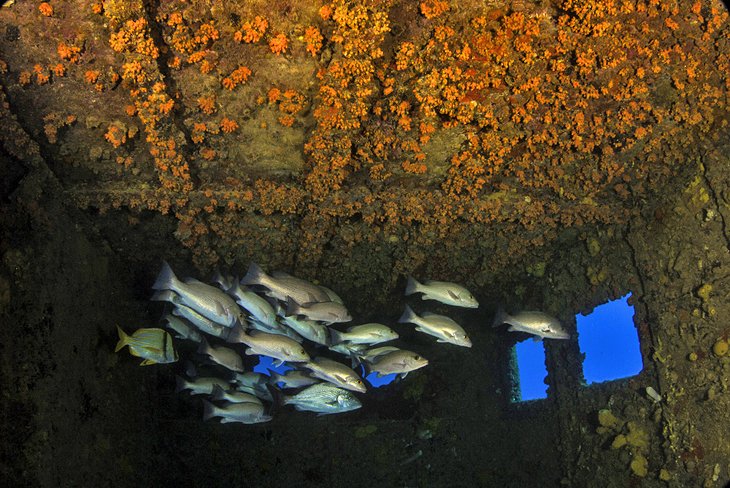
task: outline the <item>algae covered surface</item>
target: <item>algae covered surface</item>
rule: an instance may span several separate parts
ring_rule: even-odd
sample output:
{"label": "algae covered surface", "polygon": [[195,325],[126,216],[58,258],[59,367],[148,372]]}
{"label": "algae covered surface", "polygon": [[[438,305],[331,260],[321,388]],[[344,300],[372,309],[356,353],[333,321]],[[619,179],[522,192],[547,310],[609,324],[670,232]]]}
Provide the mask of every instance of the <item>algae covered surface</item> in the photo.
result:
{"label": "algae covered surface", "polygon": [[[728,97],[730,90],[730,25],[727,9],[720,1],[589,0],[471,1],[260,2],[164,1],[35,2],[16,0],[0,7],[0,162],[3,238],[0,242],[2,429],[0,472],[14,486],[57,486],[183,484],[283,486],[721,486],[730,480],[728,367],[730,168]],[[265,427],[202,424],[199,402],[172,394],[178,365],[141,368],[127,356],[114,356],[115,328],[154,326],[162,310],[147,299],[162,258],[189,276],[208,276],[217,268],[243,273],[251,260],[336,289],[358,318],[393,321],[400,315],[406,275],[454,281],[469,287],[482,306],[455,316],[467,329],[475,347],[457,354],[407,332],[404,337],[430,359],[431,367],[368,396],[361,411],[336,418],[303,419],[284,415]],[[577,340],[546,344],[549,399],[524,405],[510,404],[510,348],[517,339],[489,328],[496,307],[546,310],[574,330],[574,315],[632,291],[645,370],[634,378],[585,388]]]}

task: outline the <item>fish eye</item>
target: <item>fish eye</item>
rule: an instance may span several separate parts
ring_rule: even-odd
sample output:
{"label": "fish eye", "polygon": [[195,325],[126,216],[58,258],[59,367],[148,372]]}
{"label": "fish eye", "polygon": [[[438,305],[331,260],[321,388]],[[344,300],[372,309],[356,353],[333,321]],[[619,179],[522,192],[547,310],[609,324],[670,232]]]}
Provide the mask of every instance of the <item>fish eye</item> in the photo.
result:
{"label": "fish eye", "polygon": [[422,358],[418,355],[415,355],[414,358],[415,360],[419,360]]}

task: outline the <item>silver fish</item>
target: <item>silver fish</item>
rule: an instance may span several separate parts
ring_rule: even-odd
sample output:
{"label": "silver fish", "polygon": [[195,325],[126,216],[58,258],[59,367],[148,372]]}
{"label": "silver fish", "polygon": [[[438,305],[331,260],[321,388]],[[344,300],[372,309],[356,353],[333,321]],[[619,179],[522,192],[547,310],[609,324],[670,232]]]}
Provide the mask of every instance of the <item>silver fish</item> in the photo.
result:
{"label": "silver fish", "polygon": [[294,316],[283,317],[284,324],[301,336],[317,344],[324,345],[328,345],[329,341],[329,333],[327,327],[314,321],[305,319],[299,319]]}
{"label": "silver fish", "polygon": [[514,315],[510,315],[500,308],[497,312],[493,324],[493,328],[506,323],[510,325],[508,331],[524,332],[534,335],[536,340],[545,339],[569,339],[570,335],[556,318],[539,311],[523,311]]}
{"label": "silver fish", "polygon": [[168,314],[163,317],[167,327],[175,332],[177,338],[190,340],[196,342],[201,342],[203,339],[202,335],[192,326],[182,319],[176,316]]}
{"label": "silver fish", "polygon": [[308,387],[294,396],[283,396],[283,404],[290,404],[300,411],[311,411],[316,412],[322,415],[338,413],[354,410],[361,407],[360,401],[356,398],[352,392],[337,387],[328,383],[320,383]]}
{"label": "silver fish", "polygon": [[277,384],[282,383],[282,388],[300,388],[305,386],[309,386],[313,384],[320,383],[318,379],[312,377],[309,373],[298,370],[290,370],[283,374],[273,373],[270,380],[271,384]]}
{"label": "silver fish", "polygon": [[422,300],[435,300],[445,304],[462,307],[471,308],[477,308],[479,304],[472,294],[464,287],[454,283],[430,280],[420,283],[410,276],[408,278],[405,294],[406,296],[417,293],[423,293]]}
{"label": "silver fish", "polygon": [[273,307],[268,301],[254,292],[246,289],[237,282],[234,286],[226,291],[235,298],[237,303],[246,310],[257,320],[271,327],[276,327],[276,315]]}
{"label": "silver fish", "polygon": [[308,319],[322,322],[328,325],[335,323],[352,321],[352,317],[344,306],[335,302],[316,302],[306,303],[301,305],[289,298],[287,302],[287,316],[298,315],[303,315]]}
{"label": "silver fish", "polygon": [[363,393],[367,390],[360,377],[350,368],[338,362],[322,357],[318,357],[311,362],[305,363],[303,366],[311,371],[312,376],[316,377],[342,388]]}
{"label": "silver fish", "polygon": [[174,316],[185,318],[201,331],[217,337],[224,337],[229,333],[229,328],[214,322],[199,313],[193,309],[185,305],[181,297],[176,293],[170,290],[163,290],[153,294],[150,300],[157,301],[166,301],[176,305],[172,312]]}
{"label": "silver fish", "polygon": [[133,356],[140,357],[144,359],[141,364],[143,366],[154,364],[160,364],[176,362],[178,359],[178,355],[174,349],[172,339],[169,333],[160,328],[141,328],[136,330],[132,335],[127,335],[118,325],[117,327],[119,338],[115,351],[116,353],[125,346],[129,346],[129,351]]}
{"label": "silver fish", "polygon": [[398,348],[393,346],[383,346],[377,348],[367,349],[361,352],[358,352],[357,355],[360,360],[368,362],[372,362],[378,357],[384,355],[388,353],[402,350]]}
{"label": "silver fish", "polygon": [[156,290],[171,290],[178,294],[185,305],[193,309],[205,317],[223,326],[230,327],[243,320],[244,314],[232,298],[219,289],[196,280],[191,280],[184,282],[178,279],[169,265],[163,261],[163,266],[152,288]]}
{"label": "silver fish", "polygon": [[200,344],[197,352],[208,356],[211,360],[220,365],[227,368],[232,371],[238,372],[242,372],[244,371],[242,358],[234,351],[229,348],[221,346],[212,346],[204,339]]}
{"label": "silver fish", "polygon": [[273,418],[265,413],[263,405],[254,403],[234,403],[226,402],[220,407],[213,404],[203,399],[204,411],[202,420],[206,420],[217,417],[221,417],[221,423],[238,423],[251,424],[267,422]]}
{"label": "silver fish", "polygon": [[229,385],[227,381],[213,377],[199,377],[194,379],[188,380],[180,376],[176,376],[176,393],[181,392],[186,390],[190,390],[192,395],[203,394],[210,395],[216,385],[224,389],[228,389]]}
{"label": "silver fish", "polygon": [[306,303],[324,301],[329,301],[328,295],[321,289],[317,286],[306,281],[283,273],[277,273],[276,276],[268,276],[257,264],[252,262],[249,267],[247,274],[241,280],[241,284],[248,285],[258,285],[263,286],[269,290],[270,295],[282,301],[286,301],[289,296],[297,303]]}
{"label": "silver fish", "polygon": [[377,323],[368,323],[347,328],[347,332],[340,332],[330,328],[330,334],[333,344],[341,343],[346,341],[353,344],[369,344],[373,345],[393,340],[398,339],[399,335],[394,331],[385,325]]}
{"label": "silver fish", "polygon": [[406,304],[404,312],[398,322],[401,323],[412,323],[417,326],[415,330],[428,334],[437,338],[437,342],[454,344],[459,346],[468,347],[472,346],[471,341],[462,327],[450,318],[446,316],[426,312],[419,316]]}
{"label": "silver fish", "polygon": [[375,372],[379,376],[383,376],[394,373],[399,374],[404,377],[410,372],[420,368],[424,367],[428,364],[428,360],[414,352],[405,350],[396,350],[379,355],[367,362],[366,370],[368,373]]}
{"label": "silver fish", "polygon": [[288,327],[277,322],[273,327],[267,325],[252,318],[251,320],[247,321],[247,325],[252,329],[272,334],[286,336],[301,344],[304,340],[297,332]]}
{"label": "silver fish", "polygon": [[285,361],[294,362],[305,362],[310,360],[310,357],[301,345],[295,341],[287,337],[253,330],[248,334],[241,328],[234,328],[228,339],[229,342],[239,342],[245,344],[250,347],[246,350],[246,355],[264,355],[277,359],[279,364]]}
{"label": "silver fish", "polygon": [[216,401],[227,401],[233,403],[256,403],[260,405],[262,404],[260,399],[256,396],[252,394],[234,390],[224,390],[219,385],[215,385],[212,391],[211,398]]}
{"label": "silver fish", "polygon": [[269,376],[260,373],[248,372],[243,373],[235,373],[233,379],[236,384],[235,389],[238,391],[248,393],[266,401],[273,401],[273,398],[268,388]]}

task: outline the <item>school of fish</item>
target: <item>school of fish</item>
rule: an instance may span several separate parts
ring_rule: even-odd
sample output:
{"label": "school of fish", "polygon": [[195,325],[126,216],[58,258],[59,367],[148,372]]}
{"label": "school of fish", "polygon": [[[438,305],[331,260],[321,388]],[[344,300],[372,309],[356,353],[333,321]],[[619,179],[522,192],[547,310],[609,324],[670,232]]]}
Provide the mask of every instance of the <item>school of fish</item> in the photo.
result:
{"label": "school of fish", "polygon": [[[310,411],[321,415],[343,413],[363,406],[355,393],[364,394],[367,390],[364,379],[357,371],[362,369],[379,377],[392,374],[405,378],[408,374],[429,364],[419,353],[397,347],[379,345],[398,339],[398,333],[385,324],[367,323],[350,326],[345,331],[334,328],[353,320],[341,298],[330,289],[281,272],[267,274],[253,262],[242,280],[216,273],[212,285],[192,278],[180,280],[164,261],[153,287],[152,301],[168,302],[170,309],[161,320],[169,331],[158,328],[141,328],[128,335],[118,326],[119,341],[115,352],[127,346],[131,355],[144,359],[140,365],[163,364],[179,361],[174,341],[180,341],[178,350],[188,350],[198,366],[189,361],[184,376],[177,376],[176,392],[189,391],[191,395],[207,395],[203,402],[203,419],[219,418],[222,423],[256,424],[272,420],[270,404],[291,405],[298,411]],[[415,330],[434,337],[437,342],[470,348],[472,343],[465,330],[451,318],[426,311],[417,315],[407,304],[398,323],[415,325]],[[570,337],[558,320],[542,312],[523,311],[511,316],[499,308],[492,326],[510,324],[508,330],[532,334],[537,339],[566,339]],[[466,288],[454,283],[439,281],[419,282],[408,276],[405,296],[421,294],[423,299],[463,308],[478,308],[478,302]],[[284,374],[274,373],[270,375],[245,370],[243,355],[269,356],[277,366],[285,363],[293,368]],[[330,351],[329,357],[320,354],[326,350]]]}

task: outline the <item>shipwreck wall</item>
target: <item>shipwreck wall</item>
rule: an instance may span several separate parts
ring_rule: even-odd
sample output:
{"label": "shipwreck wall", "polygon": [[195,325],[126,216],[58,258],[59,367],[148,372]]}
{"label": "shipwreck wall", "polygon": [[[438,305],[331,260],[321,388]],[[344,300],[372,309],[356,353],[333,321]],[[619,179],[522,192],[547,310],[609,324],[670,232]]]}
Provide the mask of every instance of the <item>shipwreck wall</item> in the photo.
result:
{"label": "shipwreck wall", "polygon": [[[716,1],[371,2],[18,2],[0,10],[2,228],[0,282],[2,366],[0,473],[14,486],[179,484],[329,486],[722,486],[728,482],[728,296],[728,96],[730,81],[727,11]],[[156,324],[162,309],[148,301],[149,287],[163,257],[183,274],[206,276],[217,266],[241,273],[250,260],[327,284],[341,294],[357,318],[393,320],[400,314],[406,273],[462,282],[474,291],[483,307],[454,315],[468,328],[475,347],[454,352],[403,329],[403,340],[431,359],[431,367],[365,397],[363,409],[338,418],[314,418],[279,410],[273,423],[257,427],[201,423],[199,401],[172,393],[181,365],[141,369],[129,356],[113,354],[116,324],[131,328]],[[509,349],[517,337],[489,328],[495,307],[544,309],[574,328],[574,315],[632,290],[645,368],[636,378],[585,388],[576,340],[547,343],[549,399],[519,406],[509,405]],[[659,403],[646,396],[647,386],[662,395]]]}

